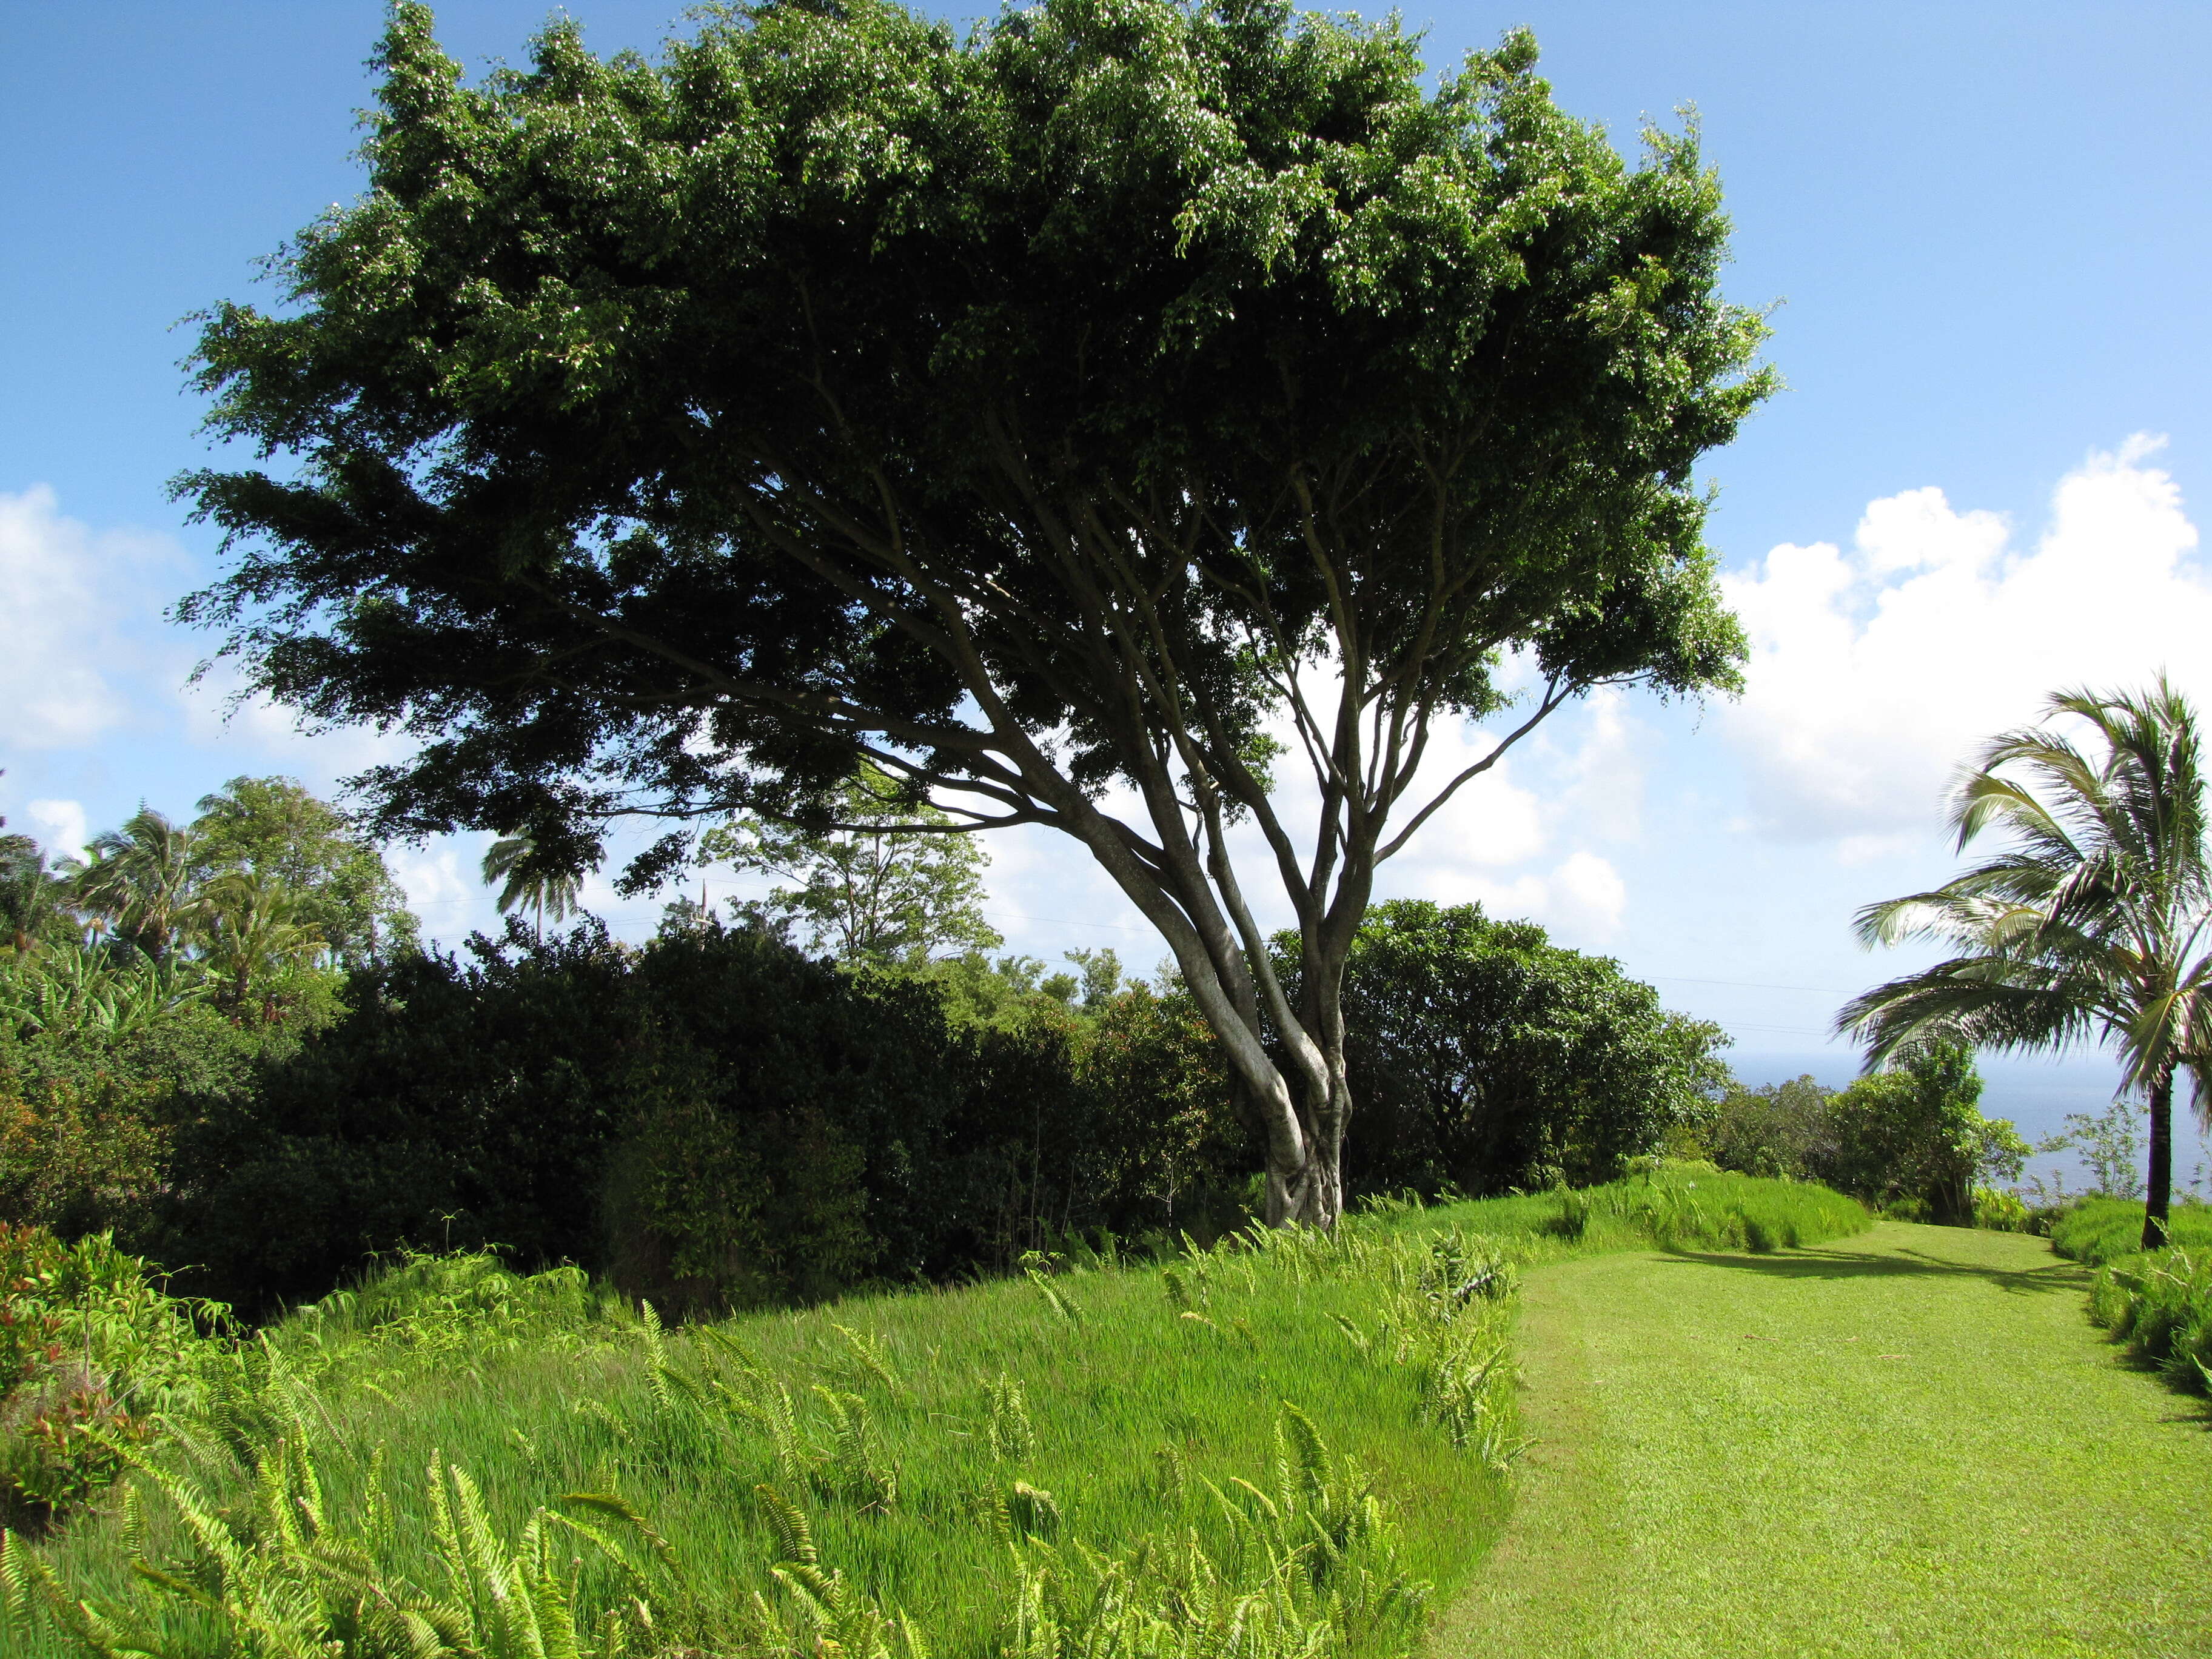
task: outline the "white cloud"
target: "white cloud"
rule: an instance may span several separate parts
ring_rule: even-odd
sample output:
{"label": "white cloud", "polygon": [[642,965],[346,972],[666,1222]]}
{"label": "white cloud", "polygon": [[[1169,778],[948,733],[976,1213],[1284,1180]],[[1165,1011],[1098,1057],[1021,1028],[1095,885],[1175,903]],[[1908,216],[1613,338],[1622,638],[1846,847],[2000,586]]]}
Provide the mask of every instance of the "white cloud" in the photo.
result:
{"label": "white cloud", "polygon": [[1572,853],[1547,873],[1525,872],[1507,881],[1449,863],[1413,866],[1404,871],[1388,866],[1385,879],[1390,895],[1425,898],[1443,905],[1478,903],[1494,918],[1532,920],[1559,930],[1570,945],[1601,944],[1617,934],[1627,907],[1626,882],[1610,861],[1587,850]]}
{"label": "white cloud", "polygon": [[1620,876],[1608,860],[1586,851],[1573,854],[1553,872],[1549,911],[1583,933],[1602,937],[1609,936],[1619,927],[1626,903],[1626,888]]}
{"label": "white cloud", "polygon": [[2048,526],[2032,549],[2014,547],[2008,522],[1992,513],[1955,510],[1937,488],[1918,489],[1870,503],[1848,552],[1831,544],[1778,546],[1751,569],[1723,578],[1728,596],[1753,643],[1746,697],[1723,716],[1745,759],[1760,828],[1789,840],[1835,840],[1853,863],[1898,851],[1936,819],[1951,773],[1981,739],[2038,718],[2043,698],[2061,687],[2138,687],[2162,667],[2201,698],[2212,690],[2212,586],[2193,555],[2198,538],[2172,477],[2146,463],[2159,444],[2139,435],[2113,454],[2096,453],[2057,487]]}
{"label": "white cloud", "polygon": [[128,718],[129,702],[110,678],[109,665],[133,659],[118,647],[118,624],[155,608],[149,581],[155,569],[176,561],[175,549],[161,538],[126,532],[94,532],[80,522],[60,516],[54,491],[40,484],[20,494],[0,493],[0,702],[6,742],[33,750],[84,745]]}
{"label": "white cloud", "polygon": [[386,849],[385,859],[392,876],[407,896],[408,908],[419,917],[426,937],[449,945],[459,945],[471,931],[488,930],[496,934],[498,920],[491,893],[476,876],[476,867],[489,836],[480,836],[452,837],[424,847],[395,846]]}
{"label": "white cloud", "polygon": [[183,685],[179,693],[189,740],[198,747],[238,749],[242,745],[259,752],[258,763],[281,765],[313,787],[327,790],[341,780],[379,763],[402,759],[415,748],[414,740],[402,732],[382,732],[371,726],[346,726],[317,733],[301,731],[296,711],[262,696],[238,697],[240,678],[235,664],[218,661],[197,682]]}
{"label": "white cloud", "polygon": [[1588,702],[1588,726],[1582,742],[1568,765],[1571,781],[1559,799],[1556,815],[1561,823],[1612,842],[1633,842],[1640,837],[1647,733],[1629,716],[1626,693],[1616,688],[1606,688],[1593,695]]}
{"label": "white cloud", "polygon": [[74,799],[38,799],[27,801],[24,812],[40,832],[36,837],[50,857],[82,857],[88,837],[87,811],[82,804]]}

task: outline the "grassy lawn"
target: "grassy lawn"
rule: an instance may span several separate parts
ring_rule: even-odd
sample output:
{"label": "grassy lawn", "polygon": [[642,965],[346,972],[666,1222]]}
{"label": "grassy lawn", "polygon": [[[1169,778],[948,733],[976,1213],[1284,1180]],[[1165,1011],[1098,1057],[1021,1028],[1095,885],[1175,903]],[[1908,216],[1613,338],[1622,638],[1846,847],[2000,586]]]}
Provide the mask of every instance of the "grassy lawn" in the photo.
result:
{"label": "grassy lawn", "polygon": [[2212,1435],[2200,1407],[2129,1367],[2083,1317],[2084,1272],[2024,1236],[1886,1224],[1863,1236],[1783,1255],[1620,1254],[1559,1261],[1528,1275],[1522,1324],[1525,1425],[1534,1437],[1510,1528],[1474,1588],[1445,1618],[1432,1650],[1437,1656],[1699,1656],[2195,1655],[2212,1651],[2212,1543],[2200,1521],[2212,1480]]}
{"label": "grassy lawn", "polygon": [[[252,1547],[235,1571],[188,1538],[180,1504],[147,1490],[127,1515],[118,1490],[28,1551],[105,1616],[179,1655],[308,1651],[248,1629],[255,1607],[307,1606],[323,1591],[319,1558],[276,1540],[311,1507],[392,1597],[442,1595],[456,1577],[433,1517],[431,1464],[449,1462],[483,1488],[490,1534],[518,1540],[568,1492],[612,1494],[634,1504],[672,1543],[678,1568],[649,1579],[655,1652],[813,1652],[825,1638],[854,1659],[1138,1653],[1264,1659],[1386,1659],[1416,1644],[1426,1610],[1475,1576],[1510,1502],[1500,1466],[1517,1435],[1507,1364],[1511,1273],[1492,1267],[1672,1242],[1689,1249],[1814,1243],[1863,1229],[1860,1207],[1820,1188],[1705,1174],[1364,1217],[1334,1237],[1257,1234],[1240,1247],[1176,1263],[1071,1261],[1047,1278],[868,1297],[654,1336],[634,1317],[607,1322],[573,1297],[487,1323],[459,1287],[471,1261],[427,1261],[327,1317],[297,1316],[271,1335],[283,1364],[243,1370],[161,1452],[202,1507]],[[802,1511],[848,1617],[831,1629],[778,1571],[797,1559],[763,1487]],[[0,1593],[0,1653],[37,1659],[131,1649],[76,1638]],[[622,1606],[623,1580],[590,1564],[574,1595],[592,1616]],[[220,1609],[156,1585],[132,1565],[140,1542],[167,1583],[222,1588]],[[313,1458],[320,1496],[283,1487],[285,1452],[291,1444]],[[911,1619],[917,1643],[869,1624]],[[1328,1447],[1306,1456],[1303,1423]]]}

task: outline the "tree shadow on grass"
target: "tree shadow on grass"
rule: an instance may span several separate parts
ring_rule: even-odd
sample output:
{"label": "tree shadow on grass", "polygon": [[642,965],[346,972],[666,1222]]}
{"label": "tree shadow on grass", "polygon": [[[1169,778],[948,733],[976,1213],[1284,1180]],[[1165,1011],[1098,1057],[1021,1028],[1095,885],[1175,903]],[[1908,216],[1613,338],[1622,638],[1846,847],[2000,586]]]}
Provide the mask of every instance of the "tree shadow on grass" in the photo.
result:
{"label": "tree shadow on grass", "polygon": [[1680,1250],[1668,1253],[1671,1259],[1683,1263],[1724,1267],[1775,1278],[1838,1279],[1872,1277],[1977,1277],[2014,1294],[2079,1293],[2089,1287],[2091,1274],[2078,1264],[2057,1258],[2029,1269],[2010,1269],[1948,1260],[1916,1250],[1856,1250],[1831,1247],[1809,1248],[1771,1254],[1742,1254]]}

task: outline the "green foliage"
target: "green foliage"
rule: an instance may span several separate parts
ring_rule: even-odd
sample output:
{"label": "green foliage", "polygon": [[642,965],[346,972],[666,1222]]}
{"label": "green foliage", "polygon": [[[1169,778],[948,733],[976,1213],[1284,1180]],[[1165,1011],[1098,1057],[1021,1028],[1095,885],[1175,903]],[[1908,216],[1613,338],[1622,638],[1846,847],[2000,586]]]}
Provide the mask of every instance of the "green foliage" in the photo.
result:
{"label": "green foliage", "polygon": [[[1650,135],[1640,165],[1554,106],[1525,33],[1433,78],[1403,28],[1273,3],[1038,0],[962,33],[889,1],[711,7],[659,58],[595,59],[566,22],[537,38],[526,68],[469,85],[419,3],[396,6],[380,49],[366,192],[287,245],[270,309],[223,304],[206,313],[196,362],[214,432],[266,461],[177,481],[226,540],[226,574],[180,613],[228,634],[249,687],[327,720],[404,726],[420,744],[362,780],[380,830],[526,825],[551,870],[588,866],[620,817],[688,821],[732,811],[824,825],[863,760],[967,824],[1037,823],[1073,837],[1164,927],[1187,984],[1283,1148],[1312,1139],[1314,1168],[1273,1171],[1275,1200],[1324,1223],[1336,1212],[1334,1053],[1286,1080],[1267,1051],[1227,826],[1263,820],[1270,876],[1301,865],[1273,794],[1271,718],[1296,723],[1318,779],[1315,877],[1284,885],[1321,979],[1306,1010],[1263,1000],[1333,1051],[1339,953],[1381,862],[1440,802],[1408,799],[1435,726],[1503,708],[1509,659],[1537,671],[1521,732],[1601,684],[1689,696],[1737,686],[1746,641],[1722,602],[1695,468],[1770,392],[1762,319],[1721,295],[1729,227],[1693,133]],[[911,947],[910,922],[849,924],[841,875],[817,894],[854,950]],[[693,850],[680,830],[656,840],[622,878],[643,889],[682,870]]]}
{"label": "green foliage", "polygon": [[548,912],[556,924],[578,913],[583,878],[580,872],[548,867],[532,836],[526,831],[502,831],[484,852],[479,870],[484,883],[499,886],[495,906],[501,915],[525,906],[532,911],[533,927],[541,938]]}
{"label": "green foliage", "polygon": [[289,778],[239,778],[199,802],[200,817],[185,825],[144,805],[120,827],[94,837],[87,860],[66,866],[65,901],[90,932],[120,947],[122,965],[138,959],[207,976],[214,994],[237,1017],[272,1021],[292,1005],[314,997],[310,967],[355,968],[414,949],[417,926],[377,850],[337,811]]}
{"label": "green foliage", "polygon": [[[2145,1206],[2142,1200],[2094,1196],[2076,1200],[2052,1220],[2049,1231],[2053,1249],[2060,1255],[2095,1268],[2138,1252]],[[2199,1250],[2212,1247],[2212,1206],[2199,1201],[2186,1201],[2173,1207],[2170,1223],[2174,1243]]]}
{"label": "green foliage", "polygon": [[981,916],[982,873],[989,858],[975,837],[957,833],[954,818],[906,790],[878,767],[866,763],[837,791],[819,822],[783,825],[750,815],[736,817],[702,836],[697,859],[702,866],[726,864],[740,872],[760,872],[796,884],[777,890],[757,908],[774,921],[804,925],[811,947],[849,963],[914,963],[943,952],[984,951],[1003,942]]}
{"label": "green foliage", "polygon": [[2142,1121],[2144,1110],[2136,1102],[2117,1098],[2101,1114],[2072,1113],[2065,1115],[2063,1131],[2039,1142],[2033,1150],[2040,1154],[2072,1151],[2087,1168],[2094,1196],[2138,1200],[2143,1200]]}
{"label": "green foliage", "polygon": [[1972,1191],[1972,1224],[1978,1228],[2005,1231],[2032,1231],[2035,1217],[2024,1200],[2014,1191],[1978,1185]]}
{"label": "green foliage", "polygon": [[418,924],[375,846],[358,833],[345,816],[289,777],[240,777],[200,800],[192,833],[206,879],[245,877],[255,886],[279,888],[289,896],[293,921],[315,938],[335,966],[349,970],[416,949]]}
{"label": "green foliage", "polygon": [[104,1235],[65,1245],[41,1229],[0,1226],[0,1524],[35,1526],[100,1492],[120,1474],[162,1415],[188,1410],[203,1393],[203,1371],[211,1352],[206,1335],[228,1327],[227,1310],[168,1296],[149,1263],[118,1250]]}
{"label": "green foliage", "polygon": [[[252,1310],[319,1295],[373,1257],[398,1249],[502,1244],[528,1262],[584,1261],[672,1310],[816,1300],[871,1281],[947,1278],[1085,1231],[1194,1227],[1206,1237],[1237,1224],[1250,1145],[1225,1109],[1227,1089],[1212,1046],[1186,1002],[1138,987],[1117,992],[1095,1016],[956,963],[921,973],[848,973],[757,931],[685,927],[633,951],[592,927],[539,941],[516,922],[503,942],[474,941],[468,959],[414,956],[356,975],[338,1021],[258,1068],[251,1085],[212,1098],[176,1132],[173,1186],[149,1226],[164,1259],[200,1264],[197,1284]],[[985,1018],[955,997],[971,981],[996,997]]]}
{"label": "green foliage", "polygon": [[[2193,1217],[2193,1240],[2151,1252],[2132,1252],[2113,1256],[2099,1267],[2090,1296],[2091,1317],[2138,1358],[2156,1364],[2170,1382],[2197,1393],[2212,1393],[2212,1215]],[[2188,1207],[2180,1206],[2174,1218],[2179,1224]]]}
{"label": "green foliage", "polygon": [[[1877,1060],[1937,1042],[2051,1052],[2083,1039],[2102,1040],[2118,1052],[2125,1087],[2143,1096],[2151,1120],[2143,1249],[2162,1244],[2172,1185],[2172,1103],[2176,1079],[2187,1073],[2200,1109],[2212,1108],[2212,858],[2207,848],[2203,750],[2193,708],[2163,676],[2142,693],[2063,691],[2047,699],[2045,725],[1996,737],[1960,776],[1950,811],[1960,848],[1992,827],[2010,835],[2011,845],[1937,889],[1869,906],[1856,920],[1866,944],[1928,939],[1954,952],[1943,963],[1867,992],[1838,1014],[1838,1027],[1864,1034]],[[2087,750],[2051,723],[2062,720],[2088,728]]]}
{"label": "green foliage", "polygon": [[411,950],[415,927],[378,854],[332,809],[287,778],[239,779],[202,801],[199,819],[185,826],[144,807],[121,827],[94,838],[89,860],[60,878],[46,874],[43,856],[20,838],[0,837],[15,874],[43,881],[44,923],[0,945],[0,1220],[51,1226],[73,1236],[114,1227],[136,1246],[161,1248],[169,1239],[162,1212],[177,1183],[170,1161],[176,1131],[248,1093],[255,1061],[280,1058],[335,1016],[341,981],[332,967]]}
{"label": "green foliage", "polygon": [[60,938],[69,931],[66,905],[67,883],[49,865],[46,854],[31,837],[4,832],[5,818],[0,816],[0,946],[23,957],[42,942]]}
{"label": "green foliage", "polygon": [[[246,1340],[201,1339],[200,1395],[164,1411],[163,1431],[133,1445],[124,1495],[38,1546],[13,1536],[0,1558],[0,1641],[32,1659],[109,1652],[158,1630],[177,1653],[496,1654],[601,1650],[625,1621],[634,1652],[848,1654],[1152,1652],[1255,1659],[1401,1659],[1421,1636],[1425,1606],[1468,1571],[1504,1511],[1502,1474],[1521,1447],[1507,1340],[1517,1260],[1565,1248],[1538,1230],[1547,1200],[1530,1197],[1426,1210],[1400,1201],[1328,1234],[1252,1229],[1176,1264],[1206,1313],[1191,1319],[1162,1296],[1156,1267],[1073,1258],[1047,1280],[1075,1317],[1064,1320],[1024,1280],[667,1330],[653,1316],[609,1317],[572,1273],[520,1280],[478,1257],[407,1261]],[[1680,1188],[1711,1206],[1677,1216],[1679,1243],[1717,1245],[1740,1217],[1816,1242],[1816,1189],[1669,1168],[1593,1194],[1587,1249],[1652,1241],[1638,1205]],[[1865,1224],[1858,1208],[1826,1194],[1833,1231]]]}
{"label": "green foliage", "polygon": [[[425,1589],[392,1572],[400,1522],[380,1485],[374,1486],[355,1528],[332,1525],[314,1455],[303,1434],[289,1436],[261,1451],[253,1471],[252,1509],[228,1513],[189,1478],[143,1464],[143,1485],[173,1516],[181,1547],[173,1552],[134,1552],[131,1567],[144,1584],[194,1613],[204,1651],[243,1655],[324,1654],[357,1659],[619,1659],[653,1632],[649,1592],[661,1578],[665,1544],[626,1504],[597,1494],[568,1494],[560,1509],[538,1507],[511,1546],[499,1539],[477,1483],[434,1455],[428,1472],[428,1521],[440,1585]],[[9,1586],[16,1622],[41,1612],[86,1659],[132,1659],[167,1650],[160,1605],[99,1607],[70,1596],[43,1561],[15,1565]],[[593,1619],[585,1611],[585,1564],[614,1568],[627,1589]]]}
{"label": "green foliage", "polygon": [[[1356,936],[1346,968],[1343,1007],[1359,1130],[1346,1144],[1346,1182],[1358,1193],[1395,1190],[1489,1192],[1609,1179],[1627,1158],[1656,1153],[1673,1128],[1702,1123],[1727,1073],[1716,1052],[1728,1042],[1718,1028],[1665,1011],[1652,988],[1626,978],[1616,963],[1552,945],[1534,924],[1491,920],[1476,906],[1446,907],[1405,899],[1376,906]],[[1277,939],[1279,969],[1295,981],[1297,941],[1288,934]]]}
{"label": "green foliage", "polygon": [[149,1030],[210,998],[216,988],[210,975],[191,961],[155,962],[141,954],[109,951],[69,942],[54,942],[34,952],[15,952],[0,959],[0,1041],[27,1042],[42,1037],[56,1042],[88,1033],[125,1037]]}
{"label": "green foliage", "polygon": [[1903,1205],[1911,1218],[1964,1224],[1976,1215],[1975,1188],[2017,1176],[2028,1149],[2009,1121],[1983,1118],[1977,1108],[1982,1085],[1968,1052],[1935,1045],[1914,1055],[1905,1066],[1863,1077],[1841,1091],[1827,1090],[1808,1076],[1756,1090],[1730,1089],[1703,1133],[1703,1144],[1720,1166],[1756,1174],[1820,1182],[1886,1210]]}
{"label": "green foliage", "polygon": [[[173,966],[117,968],[106,957],[87,952],[70,967],[76,947],[62,945],[11,965],[0,961],[0,996],[9,982],[29,994],[0,1015],[0,1221],[48,1226],[71,1236],[115,1228],[142,1246],[151,1238],[153,1214],[170,1176],[169,1161],[175,1126],[202,1102],[246,1086],[255,1055],[289,1048],[307,1020],[276,1027],[242,1027],[222,1016],[205,996],[173,992],[185,974]],[[17,1020],[27,1006],[36,1017]]]}

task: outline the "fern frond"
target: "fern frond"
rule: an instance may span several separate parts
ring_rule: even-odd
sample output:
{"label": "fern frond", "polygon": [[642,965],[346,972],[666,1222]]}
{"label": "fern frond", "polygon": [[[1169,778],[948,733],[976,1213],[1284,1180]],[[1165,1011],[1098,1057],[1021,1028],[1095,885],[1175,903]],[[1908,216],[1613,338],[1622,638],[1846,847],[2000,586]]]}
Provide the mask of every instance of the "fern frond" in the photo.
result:
{"label": "fern frond", "polygon": [[780,1558],[785,1563],[809,1566],[817,1565],[820,1558],[804,1512],[788,1501],[774,1487],[762,1483],[754,1486],[776,1540]]}

